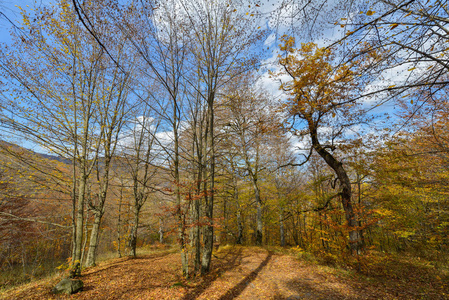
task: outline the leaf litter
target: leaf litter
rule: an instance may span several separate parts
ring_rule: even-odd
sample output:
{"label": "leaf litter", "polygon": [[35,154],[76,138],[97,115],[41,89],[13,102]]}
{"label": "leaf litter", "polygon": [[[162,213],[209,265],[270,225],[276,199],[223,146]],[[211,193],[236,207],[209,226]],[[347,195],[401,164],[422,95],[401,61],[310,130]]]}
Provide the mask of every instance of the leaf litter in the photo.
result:
{"label": "leaf litter", "polygon": [[448,290],[447,277],[438,279],[434,276],[436,282],[428,282],[428,276],[425,281],[415,276],[396,278],[387,276],[373,280],[368,280],[361,275],[350,275],[310,262],[300,260],[293,256],[255,247],[226,247],[215,253],[211,271],[207,276],[187,279],[181,278],[180,255],[176,253],[167,253],[143,256],[134,259],[130,258],[115,259],[98,266],[85,270],[81,278],[84,283],[84,290],[78,294],[58,296],[52,294],[51,289],[61,278],[37,282],[24,288],[14,289],[0,295],[0,299],[175,299],[187,300],[194,299],[217,299],[221,300],[234,299],[397,299],[449,299],[444,292]]}

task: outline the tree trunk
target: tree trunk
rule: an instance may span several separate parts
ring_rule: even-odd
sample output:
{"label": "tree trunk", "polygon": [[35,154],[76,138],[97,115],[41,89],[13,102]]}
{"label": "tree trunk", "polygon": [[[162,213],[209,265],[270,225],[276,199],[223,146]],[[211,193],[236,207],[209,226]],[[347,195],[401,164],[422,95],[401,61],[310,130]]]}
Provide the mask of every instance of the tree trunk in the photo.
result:
{"label": "tree trunk", "polygon": [[81,263],[81,257],[83,237],[84,212],[85,196],[87,176],[86,177],[83,173],[80,177],[78,189],[78,200],[76,208],[76,229],[75,233],[76,233],[74,245],[74,253],[72,263],[74,264]]}
{"label": "tree trunk", "polygon": [[222,230],[221,234],[218,238],[221,244],[222,243],[226,243],[227,241],[228,224],[227,209],[227,197],[224,197],[223,202],[223,215],[224,225],[225,231],[223,232]]}
{"label": "tree trunk", "polygon": [[240,205],[237,212],[237,219],[238,233],[236,243],[237,244],[241,245],[243,241],[243,227],[241,214],[241,210]]}
{"label": "tree trunk", "polygon": [[187,278],[189,277],[188,260],[188,253],[186,248],[184,246],[184,248],[181,252],[181,258],[182,268],[182,272],[184,277]]}
{"label": "tree trunk", "polygon": [[352,193],[350,180],[341,162],[339,161],[323,147],[321,145],[318,140],[317,129],[309,119],[309,128],[312,141],[312,145],[317,152],[335,172],[340,183],[341,191],[341,200],[349,230],[349,247],[353,255],[357,255],[361,252],[363,245],[361,232],[358,226],[357,218],[352,205],[351,199]]}
{"label": "tree trunk", "polygon": [[189,278],[188,254],[185,237],[185,217],[182,213],[182,211],[178,214],[178,219],[180,223],[178,230],[180,244],[181,256],[182,269],[182,273],[185,278]]}
{"label": "tree trunk", "polygon": [[[89,249],[86,262],[87,267],[96,266],[97,249],[99,241],[99,238],[101,222],[105,209],[105,204],[109,183],[109,169],[111,156],[108,156],[105,162],[104,168],[105,172],[103,175],[103,183],[99,185],[101,189],[97,195],[98,197],[98,205],[94,206],[90,203],[94,211],[94,223],[91,232],[89,244]],[[98,168],[96,172],[99,172]]]}
{"label": "tree trunk", "polygon": [[[360,246],[364,249],[366,245],[365,244],[364,231],[362,225],[362,220],[359,219],[358,222],[358,226],[360,234],[361,241],[362,245]],[[357,173],[358,194],[358,201],[359,209],[361,206],[362,195],[361,186],[361,179],[359,174]]]}
{"label": "tree trunk", "polygon": [[188,261],[188,255],[186,246],[185,235],[185,224],[184,213],[182,209],[182,205],[180,185],[179,162],[179,135],[178,131],[179,121],[179,117],[177,114],[178,104],[175,97],[174,101],[173,118],[174,151],[174,170],[175,190],[176,204],[177,208],[178,228],[178,238],[181,255],[182,271],[184,277],[189,278]]}
{"label": "tree trunk", "polygon": [[202,259],[201,273],[204,274],[208,273],[210,269],[211,259],[213,247],[213,233],[214,235],[213,228],[212,220],[213,214],[213,204],[211,204],[211,197],[209,197],[208,202],[207,204],[206,202],[206,207],[205,214],[208,221],[208,225],[204,228],[204,249]]}
{"label": "tree trunk", "polygon": [[213,215],[214,197],[214,188],[215,180],[214,182],[215,172],[215,155],[214,132],[214,111],[213,107],[214,97],[214,93],[210,93],[208,100],[208,115],[209,121],[207,125],[209,126],[210,144],[209,143],[210,151],[210,163],[209,186],[209,195],[206,199],[205,215],[208,222],[204,229],[204,249],[203,253],[201,270],[201,274],[205,274],[209,272],[210,268],[213,247],[214,233]]}
{"label": "tree trunk", "polygon": [[241,212],[241,208],[239,202],[239,193],[237,177],[235,175],[236,170],[233,162],[231,162],[232,166],[233,176],[234,196],[234,200],[237,205],[237,225],[238,231],[236,240],[236,244],[237,244],[241,245],[243,241],[243,228]]}
{"label": "tree trunk", "polygon": [[201,237],[200,216],[201,212],[200,207],[201,203],[200,199],[202,191],[202,185],[204,169],[204,164],[203,159],[205,150],[203,147],[203,117],[198,123],[198,111],[197,111],[194,118],[194,133],[192,149],[192,157],[196,157],[196,161],[194,161],[194,168],[196,167],[196,173],[193,177],[196,185],[195,193],[196,197],[193,204],[192,221],[194,225],[191,230],[192,230],[192,247],[194,250],[193,264],[194,270],[194,277],[201,272]]}
{"label": "tree trunk", "polygon": [[74,157],[72,162],[73,164],[72,182],[73,180],[72,193],[72,250],[71,254],[72,258],[72,262],[75,262],[76,258],[75,257],[76,247],[77,231],[77,194],[76,190],[77,190],[76,168],[76,161]]}
{"label": "tree trunk", "polygon": [[[258,184],[258,179],[259,151],[259,147],[257,144],[256,151],[256,162],[253,170],[249,157],[248,150],[244,146],[244,153],[246,168],[249,174],[250,178],[252,182],[257,207],[256,210],[256,232],[255,241],[257,245],[261,246],[263,242],[263,233],[262,210],[262,202],[260,194],[260,190]],[[243,131],[241,134],[241,139],[242,143],[245,143],[245,136]]]}
{"label": "tree trunk", "polygon": [[100,227],[101,221],[103,214],[102,212],[96,212],[94,216],[94,221],[91,232],[90,237],[89,248],[86,261],[86,267],[91,267],[96,265],[97,247],[98,247],[99,239]]}
{"label": "tree trunk", "polygon": [[121,251],[121,211],[123,196],[123,180],[121,183],[122,185],[120,189],[119,205],[118,210],[117,230],[117,249],[119,258],[123,257],[122,256]]}
{"label": "tree trunk", "polygon": [[260,196],[257,192],[256,196],[257,206],[256,222],[257,226],[256,231],[256,245],[257,245],[261,246],[263,242],[263,232],[262,213],[262,204],[260,198]]}
{"label": "tree trunk", "polygon": [[200,201],[199,199],[195,199],[194,203],[193,216],[193,221],[196,225],[192,227],[193,234],[192,243],[195,253],[194,251],[194,273],[197,274],[200,272],[201,266],[201,253],[200,232],[200,228],[199,224],[200,218]]}
{"label": "tree trunk", "polygon": [[134,208],[134,218],[133,223],[130,234],[129,239],[130,254],[129,255],[133,257],[136,257],[137,237],[139,221],[140,207],[136,206]]}
{"label": "tree trunk", "polygon": [[280,212],[279,219],[280,217],[280,243],[281,247],[284,247],[285,245],[285,234],[284,230],[283,211],[282,209]]}
{"label": "tree trunk", "polygon": [[89,236],[88,231],[89,212],[87,209],[84,225],[84,230],[82,247],[81,256],[79,265],[81,266],[84,261],[85,255],[86,246],[88,239]]}
{"label": "tree trunk", "polygon": [[163,222],[162,218],[159,218],[159,232],[158,230],[159,236],[159,241],[162,245],[164,242],[164,231]]}

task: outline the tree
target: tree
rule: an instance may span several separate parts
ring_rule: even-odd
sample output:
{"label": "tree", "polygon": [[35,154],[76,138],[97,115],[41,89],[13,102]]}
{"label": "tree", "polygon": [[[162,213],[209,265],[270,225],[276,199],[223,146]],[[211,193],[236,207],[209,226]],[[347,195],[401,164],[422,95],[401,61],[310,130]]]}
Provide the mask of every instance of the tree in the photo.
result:
{"label": "tree", "polygon": [[144,104],[145,107],[139,106],[141,116],[136,119],[130,130],[129,136],[125,140],[127,144],[122,146],[122,153],[119,159],[123,159],[123,169],[128,171],[131,178],[133,198],[133,218],[131,230],[129,236],[129,241],[130,255],[136,257],[137,236],[138,232],[140,213],[144,205],[155,188],[154,178],[158,170],[154,163],[158,158],[156,146],[156,135],[159,125],[157,121],[150,115],[151,111],[149,107]]}
{"label": "tree", "polygon": [[363,110],[359,109],[357,103],[347,99],[353,99],[355,94],[360,91],[361,86],[356,80],[358,73],[358,68],[363,68],[359,62],[353,61],[352,64],[332,65],[335,57],[330,49],[318,48],[314,43],[304,44],[298,49],[293,48],[294,44],[294,38],[283,37],[280,49],[285,52],[285,56],[279,58],[279,63],[282,69],[276,76],[286,76],[290,80],[282,84],[281,88],[289,97],[283,106],[287,115],[293,120],[290,127],[294,134],[301,137],[309,137],[311,149],[317,152],[333,170],[339,182],[340,190],[339,195],[344,209],[349,232],[349,244],[352,254],[359,254],[363,245],[362,232],[358,225],[357,217],[352,202],[352,191],[351,182],[342,160],[335,151],[345,145],[345,139],[350,138],[346,130],[363,121]]}
{"label": "tree", "polygon": [[[135,48],[145,63],[140,70],[147,79],[147,83],[151,82],[156,84],[145,87],[151,96],[160,98],[151,105],[147,102],[150,108],[156,112],[161,120],[161,129],[166,127],[173,133],[167,137],[169,142],[156,140],[157,144],[165,151],[171,168],[173,180],[173,193],[175,198],[176,212],[178,220],[178,238],[180,249],[183,273],[184,277],[189,277],[187,243],[183,218],[184,214],[182,210],[183,202],[181,191],[180,162],[181,158],[179,140],[181,122],[184,118],[185,84],[184,77],[186,73],[187,47],[189,43],[188,34],[182,30],[183,20],[175,11],[178,7],[176,2],[172,1],[161,4],[150,1],[130,9],[133,13],[124,15],[122,24],[118,24],[120,29],[133,44]],[[156,87],[161,88],[159,92],[150,90]]]}
{"label": "tree", "polygon": [[[273,154],[274,158],[271,177],[271,181],[273,185],[271,192],[276,195],[275,208],[278,212],[279,234],[279,242],[282,247],[286,246],[287,242],[286,236],[287,232],[285,224],[286,220],[294,217],[294,209],[291,207],[296,198],[300,197],[300,189],[304,180],[302,172],[296,170],[294,166],[295,156],[292,150],[292,146],[285,136],[278,136],[274,142],[274,147],[270,149]],[[294,244],[299,245],[298,234],[298,230],[300,230],[300,226],[299,222],[291,228],[292,234],[296,239]]]}
{"label": "tree", "polygon": [[[17,32],[13,49],[4,48],[1,58],[1,67],[8,84],[7,88],[11,96],[2,106],[1,118],[4,125],[14,133],[40,146],[50,152],[72,161],[73,237],[73,252],[72,263],[81,262],[84,216],[89,179],[96,167],[98,177],[97,202],[88,203],[95,214],[95,221],[90,241],[90,248],[87,264],[94,264],[98,233],[108,187],[110,161],[114,154],[116,142],[124,120],[130,72],[122,72],[125,65],[127,70],[132,70],[132,59],[126,46],[119,38],[110,40],[108,44],[122,63],[120,67],[110,61],[105,55],[104,51],[88,33],[79,24],[67,1],[61,0],[53,8],[38,8],[32,16],[22,10],[24,30]],[[107,14],[100,2],[91,6],[91,13],[98,18]],[[107,22],[103,22],[102,32],[106,34],[111,29]],[[104,165],[99,167],[99,155],[104,155]]]}
{"label": "tree", "polygon": [[340,41],[348,41],[356,49],[361,50],[358,46],[369,42],[371,47],[367,50],[365,46],[362,52],[356,52],[356,55],[368,55],[372,52],[381,49],[384,54],[377,67],[384,71],[396,70],[400,67],[406,68],[408,74],[401,74],[402,82],[397,82],[395,87],[385,87],[380,90],[393,90],[400,92],[417,87],[421,88],[440,89],[448,84],[446,74],[448,70],[446,59],[448,54],[446,45],[448,40],[448,33],[447,26],[449,22],[447,9],[444,3],[440,1],[427,1],[427,2],[404,0],[399,1],[377,0],[363,5],[366,7],[371,6],[370,10],[362,9],[348,24],[347,36]]}
{"label": "tree", "polygon": [[[381,248],[404,251],[413,251],[422,255],[434,257],[441,251],[447,247],[447,232],[448,204],[446,200],[447,188],[447,172],[448,158],[447,153],[448,130],[447,117],[448,111],[445,88],[438,93],[431,96],[425,104],[419,103],[419,111],[404,98],[403,103],[404,109],[401,119],[397,121],[402,129],[389,138],[372,153],[371,175],[373,179],[374,196],[378,200],[374,203],[375,209],[382,219],[382,223],[376,228],[377,232],[374,238]],[[408,123],[406,129],[402,125],[403,121]]]}
{"label": "tree", "polygon": [[205,149],[209,149],[207,153],[207,177],[202,180],[208,180],[209,186],[204,190],[205,208],[205,216],[209,222],[204,231],[204,247],[201,268],[202,275],[209,272],[212,254],[214,234],[213,214],[215,185],[216,150],[215,135],[215,100],[220,89],[227,81],[246,70],[255,68],[257,63],[257,54],[252,50],[266,33],[260,27],[258,19],[259,15],[255,6],[248,12],[243,2],[229,3],[225,1],[212,2],[199,0],[200,1],[180,2],[187,18],[187,24],[192,31],[191,51],[194,57],[196,70],[201,83],[198,87],[199,95],[206,104],[207,113],[205,130],[204,135]]}
{"label": "tree", "polygon": [[[285,0],[280,7],[280,14],[284,17],[283,21],[292,25],[289,30],[301,36],[307,35],[311,39],[321,39],[325,35],[326,46],[330,49],[338,48],[342,60],[348,63],[354,60],[362,61],[377,55],[377,61],[364,71],[377,79],[363,91],[353,97],[369,99],[379,105],[403,97],[416,102],[417,98],[426,99],[418,96],[416,91],[423,90],[428,91],[427,95],[437,92],[448,84],[446,75],[448,67],[446,63],[448,54],[446,45],[448,40],[447,28],[449,14],[444,1],[428,1],[404,0],[395,1],[385,0],[372,0],[363,2],[350,0],[328,1],[297,1]],[[281,13],[284,7],[290,7],[294,12],[287,15]],[[331,36],[327,36],[330,30],[335,33]]]}
{"label": "tree", "polygon": [[[146,62],[154,77],[166,91],[172,106],[171,110],[172,114],[167,120],[171,124],[174,135],[172,156],[174,169],[175,192],[179,208],[181,203],[179,184],[179,145],[178,133],[183,108],[181,88],[188,88],[195,91],[207,105],[207,118],[204,135],[205,149],[209,149],[207,153],[207,189],[205,185],[206,217],[210,220],[205,233],[205,247],[203,253],[202,273],[209,272],[213,240],[213,198],[215,169],[214,114],[214,100],[221,85],[231,77],[246,69],[253,69],[256,65],[257,52],[250,52],[255,41],[259,41],[265,34],[257,22],[260,15],[255,4],[250,10],[246,9],[247,3],[229,3],[225,1],[211,2],[198,0],[193,2],[173,1],[162,4],[153,2],[142,3],[139,9],[131,5],[121,11],[134,11],[133,18],[124,17],[117,25],[133,43],[136,49]],[[85,10],[74,0],[73,4],[81,21],[104,50],[108,51],[92,22],[86,14],[81,14]],[[187,56],[194,59],[190,62],[195,66],[189,71],[197,74],[198,80],[189,83],[185,65]],[[187,275],[187,265],[183,234],[181,228],[179,234],[184,271]]]}
{"label": "tree", "polygon": [[244,170],[252,185],[257,208],[256,219],[256,245],[262,245],[263,241],[263,226],[262,213],[263,203],[261,193],[261,185],[259,180],[262,172],[267,169],[267,162],[271,160],[269,152],[273,146],[271,143],[276,140],[275,135],[282,135],[281,131],[280,120],[276,120],[276,114],[275,109],[268,95],[260,86],[250,87],[255,78],[249,77],[235,77],[234,84],[230,84],[224,92],[224,98],[221,109],[223,128],[227,136],[226,143],[229,151],[235,152],[232,156],[231,160],[240,168]]}

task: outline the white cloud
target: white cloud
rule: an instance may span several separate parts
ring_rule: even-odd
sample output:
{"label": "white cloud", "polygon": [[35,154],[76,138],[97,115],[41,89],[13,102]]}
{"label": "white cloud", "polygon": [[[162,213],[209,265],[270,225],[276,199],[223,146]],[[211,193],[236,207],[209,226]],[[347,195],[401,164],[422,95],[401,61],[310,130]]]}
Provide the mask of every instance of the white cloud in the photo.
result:
{"label": "white cloud", "polygon": [[383,101],[388,98],[388,91],[381,92],[377,93],[377,91],[387,89],[390,87],[394,87],[403,85],[408,82],[412,82],[417,79],[427,70],[430,63],[424,62],[418,64],[406,63],[390,68],[383,70],[377,77],[377,79],[365,87],[366,88],[362,91],[362,95],[366,95],[373,93],[372,95],[363,98],[361,103],[367,108],[374,107],[378,105]]}
{"label": "white cloud", "polygon": [[267,38],[264,43],[265,46],[269,46],[273,45],[273,42],[274,44],[276,40],[276,36],[273,32],[272,34],[270,34]]}
{"label": "white cloud", "polygon": [[164,132],[159,132],[155,134],[156,137],[162,147],[168,147],[174,140],[174,136],[173,131],[162,131]]}

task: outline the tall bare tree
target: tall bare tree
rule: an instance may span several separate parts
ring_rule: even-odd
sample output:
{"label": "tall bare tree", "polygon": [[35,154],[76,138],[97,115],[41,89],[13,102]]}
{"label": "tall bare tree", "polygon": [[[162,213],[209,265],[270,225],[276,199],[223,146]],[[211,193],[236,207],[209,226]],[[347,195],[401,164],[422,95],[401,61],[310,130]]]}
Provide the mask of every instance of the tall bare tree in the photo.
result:
{"label": "tall bare tree", "polygon": [[[17,134],[51,152],[72,161],[73,235],[73,248],[72,263],[81,263],[84,217],[88,182],[96,166],[99,166],[99,156],[105,156],[104,163],[101,169],[103,180],[97,194],[100,206],[91,205],[96,217],[94,228],[99,227],[108,186],[108,170],[126,110],[127,93],[129,73],[123,72],[123,68],[133,65],[129,61],[119,68],[116,64],[111,64],[105,52],[79,22],[68,1],[61,0],[52,7],[41,7],[34,12],[35,17],[22,10],[23,23],[27,30],[16,31],[16,42],[12,49],[5,49],[1,59],[1,68],[8,81],[8,88],[13,97],[2,108],[2,122]],[[120,60],[130,59],[125,45],[112,39],[108,44]],[[93,230],[91,238],[91,250],[87,260],[90,265],[95,263],[95,249],[98,242],[96,238],[98,231]],[[107,15],[101,2],[91,6],[90,13],[98,19]],[[107,22],[103,22],[100,32],[106,35],[110,29]]]}
{"label": "tall bare tree", "polygon": [[210,267],[214,237],[214,223],[213,218],[215,183],[216,153],[215,134],[215,101],[222,86],[232,78],[241,73],[257,67],[259,55],[252,51],[259,41],[265,36],[266,32],[261,29],[260,15],[255,4],[251,9],[251,4],[241,1],[230,2],[226,1],[212,2],[200,0],[196,1],[180,1],[187,20],[186,24],[190,27],[192,41],[190,50],[194,58],[197,73],[201,83],[197,90],[206,105],[207,116],[204,131],[204,148],[207,149],[205,161],[207,162],[204,190],[205,210],[205,216],[209,222],[204,231],[204,245],[201,268],[202,274],[208,273]]}

